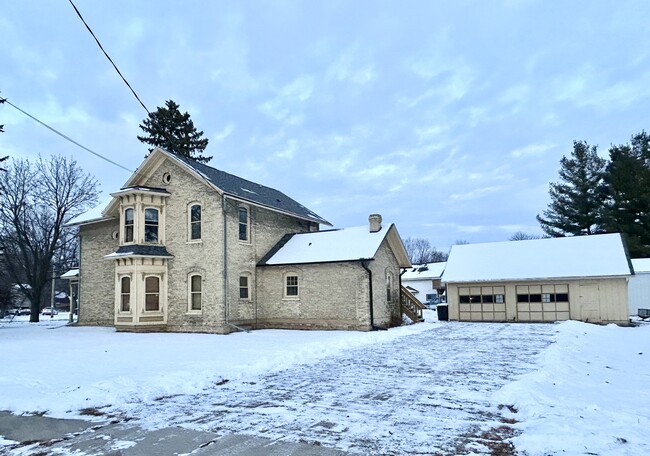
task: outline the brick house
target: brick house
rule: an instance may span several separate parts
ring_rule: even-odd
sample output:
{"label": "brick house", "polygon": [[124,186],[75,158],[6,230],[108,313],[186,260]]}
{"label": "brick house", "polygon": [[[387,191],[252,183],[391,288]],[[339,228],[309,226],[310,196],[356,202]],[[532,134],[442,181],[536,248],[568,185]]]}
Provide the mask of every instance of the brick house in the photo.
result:
{"label": "brick house", "polygon": [[99,218],[75,222],[80,234],[79,324],[113,326],[122,331],[170,331],[227,333],[243,328],[306,328],[367,330],[400,324],[403,311],[416,320],[422,316],[409,300],[404,311],[399,283],[400,269],[411,266],[395,225],[381,227],[381,216],[370,216],[370,227],[320,231],[320,225],[332,226],[329,222],[277,190],[254,183],[186,158],[156,148],[112,199]]}

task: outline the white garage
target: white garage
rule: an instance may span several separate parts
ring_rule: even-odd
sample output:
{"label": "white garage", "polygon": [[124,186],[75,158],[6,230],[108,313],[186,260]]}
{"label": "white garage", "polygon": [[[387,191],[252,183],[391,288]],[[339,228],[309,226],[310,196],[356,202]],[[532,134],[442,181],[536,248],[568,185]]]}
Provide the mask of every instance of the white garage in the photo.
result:
{"label": "white garage", "polygon": [[638,315],[638,308],[650,308],[650,258],[643,258],[639,259],[631,259],[635,275],[630,278],[628,287],[629,301],[629,315]]}
{"label": "white garage", "polygon": [[482,321],[549,322],[569,319],[601,323],[628,323],[628,281],[632,274],[623,241],[619,234],[599,235],[477,244],[457,245],[453,246],[442,277],[447,286],[450,320],[471,321]]}

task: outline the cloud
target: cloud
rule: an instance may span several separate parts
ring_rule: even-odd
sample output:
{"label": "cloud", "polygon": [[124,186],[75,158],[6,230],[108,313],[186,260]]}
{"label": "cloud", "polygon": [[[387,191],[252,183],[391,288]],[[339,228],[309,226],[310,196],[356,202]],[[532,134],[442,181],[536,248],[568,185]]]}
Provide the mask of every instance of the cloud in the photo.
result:
{"label": "cloud", "polygon": [[228,123],[223,129],[213,134],[211,139],[215,142],[220,142],[232,134],[235,129],[235,125],[232,123]]}
{"label": "cloud", "polygon": [[348,50],[340,55],[340,56],[328,69],[326,73],[326,80],[336,80],[340,82],[349,82],[354,84],[363,85],[367,84],[376,78],[374,67],[371,63],[358,63],[362,58],[357,50]]}
{"label": "cloud", "polygon": [[516,149],[510,152],[510,156],[517,158],[525,157],[542,156],[547,151],[552,149],[556,147],[556,144],[531,144],[521,148]]}
{"label": "cloud", "polygon": [[494,186],[489,186],[477,188],[473,190],[460,193],[455,193],[449,196],[449,199],[453,201],[465,201],[478,199],[490,194],[498,192],[505,189],[507,186],[499,185]]}
{"label": "cloud", "polygon": [[304,119],[304,115],[301,111],[301,105],[309,100],[314,90],[314,77],[307,75],[302,75],[281,89],[277,96],[263,103],[258,106],[259,111],[274,119],[285,123],[289,125],[299,125]]}

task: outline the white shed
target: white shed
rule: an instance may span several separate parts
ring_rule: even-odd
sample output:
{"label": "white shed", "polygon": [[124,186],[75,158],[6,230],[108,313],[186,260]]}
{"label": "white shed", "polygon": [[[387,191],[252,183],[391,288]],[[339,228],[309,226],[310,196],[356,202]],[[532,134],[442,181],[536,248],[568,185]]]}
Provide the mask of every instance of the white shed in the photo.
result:
{"label": "white shed", "polygon": [[637,315],[639,308],[650,308],[650,258],[643,258],[639,259],[631,259],[635,275],[630,278],[628,286],[629,312],[630,315]]}

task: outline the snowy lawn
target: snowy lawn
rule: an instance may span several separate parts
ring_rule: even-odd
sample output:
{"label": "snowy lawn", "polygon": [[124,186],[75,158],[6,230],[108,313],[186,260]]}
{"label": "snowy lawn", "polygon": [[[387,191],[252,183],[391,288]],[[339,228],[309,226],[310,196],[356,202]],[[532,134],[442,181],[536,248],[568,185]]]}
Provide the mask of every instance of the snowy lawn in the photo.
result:
{"label": "snowy lawn", "polygon": [[238,432],[294,441],[315,442],[363,454],[465,454],[490,453],[491,449],[506,450],[509,437],[520,454],[650,454],[650,446],[644,442],[650,423],[650,324],[635,328],[604,327],[575,322],[556,324],[506,324],[433,322],[370,333],[331,331],[257,331],[226,336],[191,334],[140,334],[116,333],[110,328],[64,327],[66,315],[34,325],[25,322],[0,320],[0,409],[22,412],[43,412],[56,417],[77,417],[80,409],[93,408],[114,416],[127,416],[146,428],[178,426],[221,433]]}

